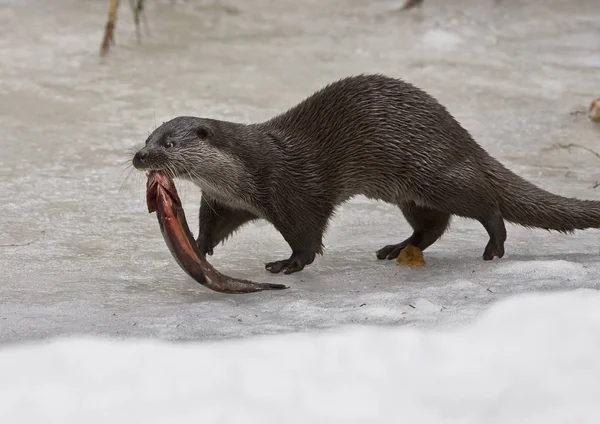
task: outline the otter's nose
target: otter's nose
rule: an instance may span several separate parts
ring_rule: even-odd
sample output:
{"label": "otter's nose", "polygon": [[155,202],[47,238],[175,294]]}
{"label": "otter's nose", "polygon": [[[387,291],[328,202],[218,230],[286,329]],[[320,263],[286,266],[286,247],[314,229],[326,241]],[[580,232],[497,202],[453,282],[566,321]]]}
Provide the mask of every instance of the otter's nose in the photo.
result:
{"label": "otter's nose", "polygon": [[133,166],[138,169],[144,169],[146,166],[147,152],[142,151],[140,150],[135,154],[132,163],[133,161]]}

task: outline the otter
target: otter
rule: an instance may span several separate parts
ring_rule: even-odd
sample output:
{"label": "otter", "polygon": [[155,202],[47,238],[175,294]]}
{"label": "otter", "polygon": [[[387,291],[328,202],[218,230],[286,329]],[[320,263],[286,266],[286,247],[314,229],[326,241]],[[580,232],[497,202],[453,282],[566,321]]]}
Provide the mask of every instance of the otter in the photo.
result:
{"label": "otter", "polygon": [[202,255],[213,255],[213,249],[246,223],[259,219],[267,220],[279,231],[292,250],[290,258],[266,263],[265,268],[272,273],[291,274],[302,270],[324,252],[322,240],[330,219],[339,205],[358,195],[396,205],[414,230],[405,241],[384,246],[375,253],[378,259],[394,259],[409,244],[425,250],[444,234],[453,215],[478,220],[490,237],[482,255],[484,260],[503,257],[506,238],[505,220],[522,226],[571,233],[577,229],[600,228],[600,202],[562,197],[548,192],[519,177],[489,155],[436,98],[416,86],[399,79],[379,74],[361,74],[340,79],[323,87],[287,111],[263,122],[246,124],[189,116],[179,116],[157,127],[131,161],[138,170],[158,170],[194,182],[202,191],[197,242]]}

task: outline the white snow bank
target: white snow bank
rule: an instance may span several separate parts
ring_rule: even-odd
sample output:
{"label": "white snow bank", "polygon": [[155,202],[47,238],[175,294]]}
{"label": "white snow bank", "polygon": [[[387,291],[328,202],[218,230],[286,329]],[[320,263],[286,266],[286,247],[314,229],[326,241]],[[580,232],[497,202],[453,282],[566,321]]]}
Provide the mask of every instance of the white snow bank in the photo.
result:
{"label": "white snow bank", "polygon": [[453,331],[425,331],[408,328],[353,328],[318,334],[292,334],[207,343],[170,344],[156,341],[113,341],[98,339],[66,339],[4,348],[0,353],[0,421],[4,423],[43,422],[72,423],[337,423],[567,423],[600,423],[600,293],[589,289],[566,293],[524,295],[496,304],[472,325]]}

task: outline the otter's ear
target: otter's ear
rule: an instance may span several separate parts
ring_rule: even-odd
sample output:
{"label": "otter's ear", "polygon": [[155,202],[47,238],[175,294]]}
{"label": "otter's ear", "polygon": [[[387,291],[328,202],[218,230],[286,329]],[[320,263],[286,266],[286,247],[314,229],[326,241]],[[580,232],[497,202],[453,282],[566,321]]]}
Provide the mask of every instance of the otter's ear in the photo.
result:
{"label": "otter's ear", "polygon": [[199,137],[200,139],[204,139],[208,138],[208,132],[206,128],[202,127],[197,127],[195,131],[198,138]]}

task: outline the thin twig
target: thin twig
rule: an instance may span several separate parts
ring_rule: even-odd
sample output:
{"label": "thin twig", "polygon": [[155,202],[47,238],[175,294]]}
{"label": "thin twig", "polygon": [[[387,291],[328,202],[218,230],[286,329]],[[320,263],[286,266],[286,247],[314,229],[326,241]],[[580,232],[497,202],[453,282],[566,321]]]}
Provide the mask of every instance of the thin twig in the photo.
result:
{"label": "thin twig", "polygon": [[134,18],[134,22],[136,29],[136,37],[139,43],[141,38],[140,23],[140,18],[143,18],[146,31],[149,35],[149,27],[145,12],[144,5],[145,0],[129,0],[130,7],[132,11]]}
{"label": "thin twig", "polygon": [[[149,36],[151,31],[150,30],[150,26],[148,22],[147,15],[145,12],[142,15],[143,20],[146,32],[146,35]],[[141,1],[143,0],[139,0]]]}
{"label": "thin twig", "polygon": [[424,0],[407,0],[403,6],[402,6],[401,10],[405,10],[413,8],[417,6],[421,6]]}
{"label": "thin twig", "polygon": [[0,248],[9,247],[21,247],[30,245],[37,241],[38,241],[45,235],[45,231],[43,231],[41,232],[42,236],[35,239],[26,243],[20,244],[12,244],[0,245]]}
{"label": "thin twig", "polygon": [[[555,148],[565,149],[569,150],[572,148],[578,148],[586,151],[592,154],[598,158],[599,160],[600,158],[600,153],[592,149],[582,145],[574,143],[570,143],[566,144],[556,143],[551,148],[545,149],[543,150],[549,150]],[[594,189],[600,187],[600,181],[598,181],[591,187]]]}
{"label": "thin twig", "polygon": [[110,45],[115,43],[114,31],[115,31],[118,9],[120,0],[110,0],[109,9],[109,13],[108,20],[106,24],[104,36],[102,43],[100,52],[101,56],[105,56],[108,52],[110,48]]}
{"label": "thin twig", "polygon": [[582,149],[591,153],[597,157],[599,160],[600,158],[600,153],[599,153],[592,149],[582,145],[574,143],[562,144],[558,143],[554,145],[554,146],[558,148],[566,149],[577,148]]}

